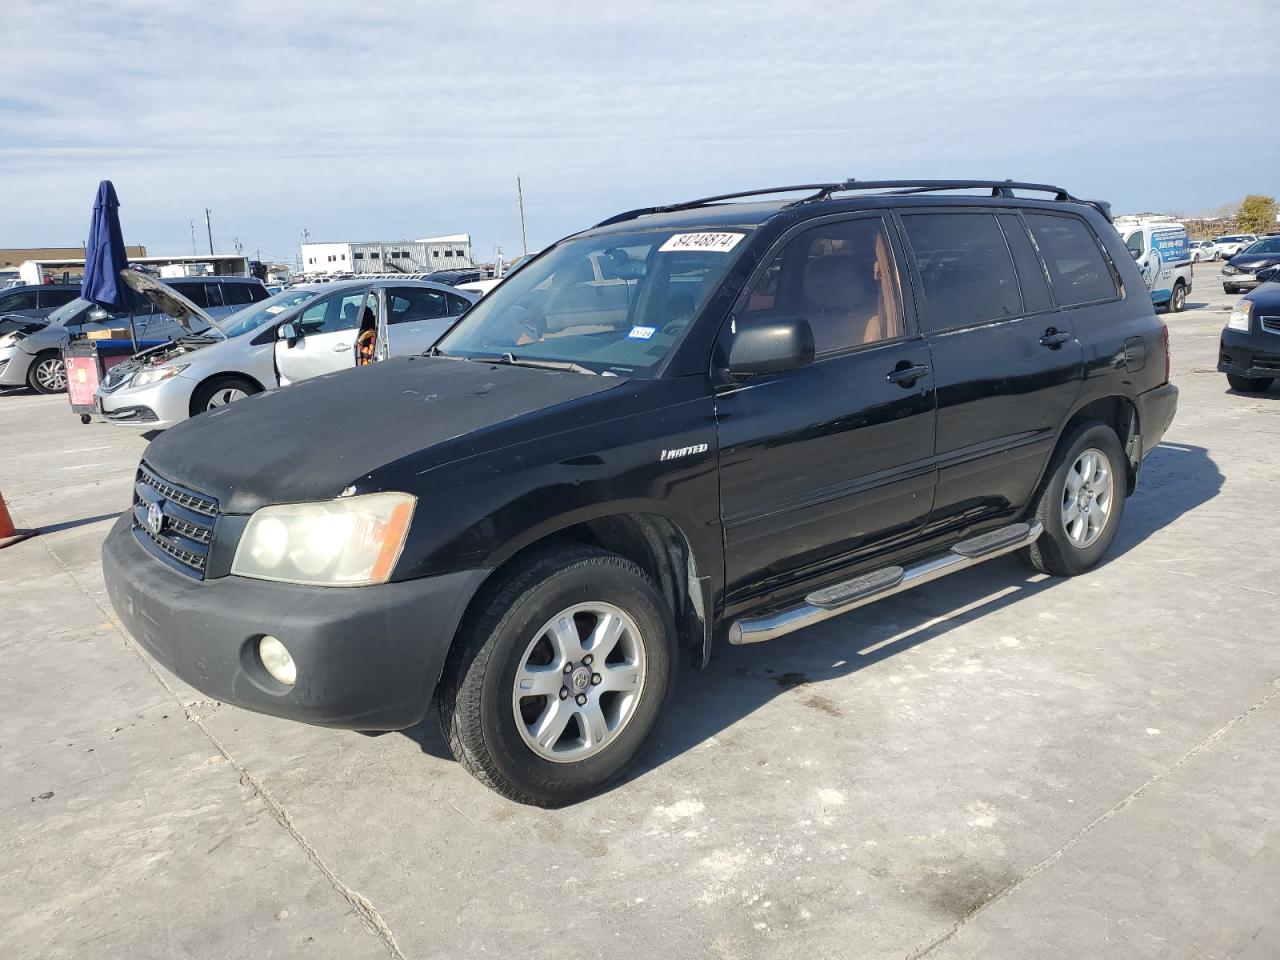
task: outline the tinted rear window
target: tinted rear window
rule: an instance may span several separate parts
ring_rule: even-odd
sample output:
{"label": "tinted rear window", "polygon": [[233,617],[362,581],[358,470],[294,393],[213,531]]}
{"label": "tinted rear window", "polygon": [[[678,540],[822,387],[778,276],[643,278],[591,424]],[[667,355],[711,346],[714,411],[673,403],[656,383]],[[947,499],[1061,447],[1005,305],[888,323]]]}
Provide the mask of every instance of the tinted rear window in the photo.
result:
{"label": "tinted rear window", "polygon": [[928,326],[935,330],[1015,316],[1024,312],[1013,260],[995,216],[987,213],[940,213],[936,214],[905,214],[902,218],[918,268],[928,307]]}
{"label": "tinted rear window", "polygon": [[211,305],[207,291],[211,287],[202,283],[171,283],[170,286],[197,306],[207,308]]}
{"label": "tinted rear window", "polygon": [[1027,213],[1026,219],[1042,258],[1047,266],[1054,295],[1060,306],[1070,306],[1115,298],[1118,292],[1114,278],[1092,230],[1080,219],[1070,216]]}
{"label": "tinted rear window", "polygon": [[255,289],[262,290],[262,288],[251,284],[223,283],[222,290],[224,301],[227,306],[248,304],[264,298],[254,296]]}

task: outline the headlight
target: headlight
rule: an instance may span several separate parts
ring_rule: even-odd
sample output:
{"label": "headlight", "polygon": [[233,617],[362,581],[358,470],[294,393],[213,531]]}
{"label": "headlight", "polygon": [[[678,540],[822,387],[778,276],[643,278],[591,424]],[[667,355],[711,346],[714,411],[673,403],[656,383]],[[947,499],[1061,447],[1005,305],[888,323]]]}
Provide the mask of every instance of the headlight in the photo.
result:
{"label": "headlight", "polygon": [[132,385],[139,387],[171,379],[187,368],[190,364],[166,365],[153,367],[144,369],[135,374],[132,380]]}
{"label": "headlight", "polygon": [[1223,267],[1221,272],[1225,275],[1231,275],[1237,272],[1235,267],[1229,264]]}
{"label": "headlight", "polygon": [[0,336],[0,348],[8,347],[25,338],[26,334],[17,330],[15,330]]}
{"label": "headlight", "polygon": [[1228,319],[1227,328],[1247,332],[1250,328],[1250,317],[1252,305],[1252,300],[1241,300],[1234,307]]}
{"label": "headlight", "polygon": [[416,497],[405,493],[385,492],[314,503],[286,504],[261,508],[252,515],[237,548],[230,573],[265,580],[325,586],[360,586],[387,582],[399,558],[416,504]]}

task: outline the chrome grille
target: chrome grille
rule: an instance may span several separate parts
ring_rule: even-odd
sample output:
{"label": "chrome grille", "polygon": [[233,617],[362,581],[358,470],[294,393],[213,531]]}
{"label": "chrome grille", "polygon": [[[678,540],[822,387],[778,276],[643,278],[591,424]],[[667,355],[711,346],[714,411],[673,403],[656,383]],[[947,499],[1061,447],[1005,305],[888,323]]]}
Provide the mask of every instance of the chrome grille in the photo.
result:
{"label": "chrome grille", "polygon": [[135,537],[141,545],[160,560],[179,572],[196,579],[204,579],[217,511],[217,500],[165,480],[144,464],[139,467],[135,483],[132,529]]}
{"label": "chrome grille", "polygon": [[1280,316],[1260,316],[1259,319],[1262,329],[1268,332],[1273,333],[1280,334]]}
{"label": "chrome grille", "polygon": [[125,380],[129,379],[134,371],[129,363],[120,363],[108,370],[102,382],[101,386],[107,390],[113,390],[122,384]]}

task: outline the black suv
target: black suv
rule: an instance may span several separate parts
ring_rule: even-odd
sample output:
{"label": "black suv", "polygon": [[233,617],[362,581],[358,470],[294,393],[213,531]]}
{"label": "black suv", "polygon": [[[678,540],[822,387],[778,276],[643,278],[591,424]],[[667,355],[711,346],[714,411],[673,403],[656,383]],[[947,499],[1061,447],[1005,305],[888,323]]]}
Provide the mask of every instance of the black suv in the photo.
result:
{"label": "black suv", "polygon": [[1266,392],[1280,375],[1280,266],[1259,271],[1260,286],[1244,297],[1235,305],[1221,335],[1218,370],[1225,373],[1231,388],[1243,392]]}
{"label": "black suv", "polygon": [[422,720],[433,699],[456,757],[483,782],[515,800],[546,805],[574,802],[620,777],[653,731],[671,690],[680,650],[701,667],[716,645],[763,642],[1003,554],[1019,551],[1036,570],[1066,576],[1091,569],[1111,544],[1144,457],[1160,440],[1175,412],[1165,329],[1103,203],[1079,201],[1060,188],[1003,181],[848,181],[730,195],[624,213],[549,247],[476,304],[427,355],[341,372],[244,400],[222,416],[192,418],[151,443],[137,474],[134,502],[104,543],[105,580],[115,609],[139,641],[169,669],[214,698],[273,715],[363,731],[403,729]]}

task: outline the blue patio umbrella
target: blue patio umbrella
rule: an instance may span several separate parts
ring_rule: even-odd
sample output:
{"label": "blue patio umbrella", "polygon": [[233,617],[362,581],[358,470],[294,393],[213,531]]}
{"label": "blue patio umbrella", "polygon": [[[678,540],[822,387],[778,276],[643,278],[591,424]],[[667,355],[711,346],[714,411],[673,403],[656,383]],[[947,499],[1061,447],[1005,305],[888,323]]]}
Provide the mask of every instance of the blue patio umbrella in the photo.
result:
{"label": "blue patio umbrella", "polygon": [[81,297],[113,312],[128,311],[131,337],[135,353],[138,345],[133,320],[133,311],[137,302],[136,297],[123,281],[119,273],[129,267],[118,214],[119,203],[113,184],[108,180],[103,180],[99,185],[86,246],[86,260],[81,289]]}

